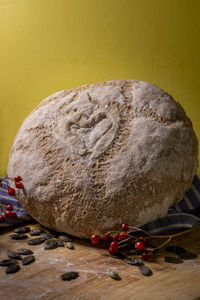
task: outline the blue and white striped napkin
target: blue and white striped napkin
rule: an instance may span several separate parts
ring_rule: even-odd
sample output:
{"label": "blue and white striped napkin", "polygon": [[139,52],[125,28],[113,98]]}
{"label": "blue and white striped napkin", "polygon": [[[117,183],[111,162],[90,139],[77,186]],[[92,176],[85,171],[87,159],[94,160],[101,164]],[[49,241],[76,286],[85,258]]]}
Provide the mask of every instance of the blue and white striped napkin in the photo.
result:
{"label": "blue and white striped napkin", "polygon": [[[195,174],[192,185],[181,201],[175,206],[168,209],[168,213],[165,217],[154,220],[142,226],[141,228],[147,231],[151,234],[161,234],[169,232],[167,231],[186,229],[191,228],[196,225],[200,224],[200,179]],[[33,220],[31,216],[27,214],[27,213],[23,208],[16,198],[16,197],[8,195],[7,190],[7,186],[4,182],[0,188],[0,204],[6,205],[11,204],[13,205],[14,209],[18,216],[17,220],[12,220],[6,219],[6,222],[0,223],[0,227],[12,226],[25,223],[27,221]]]}

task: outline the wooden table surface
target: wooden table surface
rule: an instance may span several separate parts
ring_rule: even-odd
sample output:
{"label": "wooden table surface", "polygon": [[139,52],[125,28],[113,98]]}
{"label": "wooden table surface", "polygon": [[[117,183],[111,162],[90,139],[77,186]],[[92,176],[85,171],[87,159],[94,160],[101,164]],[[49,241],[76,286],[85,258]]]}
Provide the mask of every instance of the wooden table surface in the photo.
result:
{"label": "wooden table surface", "polygon": [[[167,254],[162,251],[152,260],[146,263],[151,269],[154,275],[147,277],[140,274],[137,267],[127,264],[122,260],[112,258],[104,248],[99,248],[94,246],[88,241],[74,238],[73,243],[76,249],[72,250],[62,247],[52,250],[44,250],[44,245],[31,246],[27,245],[27,240],[18,241],[12,240],[8,236],[13,232],[10,230],[1,231],[0,240],[0,260],[7,258],[7,249],[16,250],[23,247],[33,249],[36,260],[33,264],[22,266],[20,261],[21,270],[14,274],[5,275],[5,268],[0,266],[0,299],[16,300],[49,299],[96,300],[144,300],[148,299],[165,300],[196,300],[200,299],[200,228],[177,238],[173,239],[169,244],[183,246],[188,250],[198,254],[198,258],[191,260],[186,260],[180,264],[173,264],[164,262],[163,254]],[[77,271],[80,275],[77,279],[70,281],[62,281],[60,275],[68,271]],[[121,277],[121,281],[115,281],[107,275],[107,269],[113,269],[117,271]],[[39,224],[31,224],[30,228],[38,228]]]}

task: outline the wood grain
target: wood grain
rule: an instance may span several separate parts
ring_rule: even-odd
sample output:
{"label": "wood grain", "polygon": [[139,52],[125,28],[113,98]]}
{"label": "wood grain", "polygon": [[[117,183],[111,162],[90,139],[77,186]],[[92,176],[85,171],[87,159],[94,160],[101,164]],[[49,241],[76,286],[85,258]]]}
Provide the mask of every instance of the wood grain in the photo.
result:
{"label": "wood grain", "polygon": [[[11,300],[18,299],[22,300],[26,299],[30,300],[41,299],[106,300],[114,300],[118,299],[123,300],[144,300],[148,299],[165,300],[195,300],[200,299],[200,286],[199,282],[200,276],[200,229],[195,229],[194,231],[173,240],[170,244],[182,246],[191,251],[199,254],[198,258],[191,260],[186,260],[181,264],[172,264],[164,262],[163,253],[160,254],[151,261],[146,263],[151,269],[154,274],[150,277],[145,277],[139,273],[137,267],[126,264],[124,261],[115,259],[110,256],[106,249],[93,246],[88,240],[74,239],[75,249],[59,248],[52,250],[44,250],[44,245],[31,246],[27,245],[27,240],[19,241],[10,240],[9,236],[12,231],[8,230],[1,231],[0,242],[0,259],[7,258],[7,249],[16,250],[23,247],[33,249],[36,260],[33,264],[25,266],[20,263],[21,269],[18,273],[6,275],[5,268],[0,267],[0,299],[7,299]],[[69,282],[65,282],[61,280],[60,275],[68,271],[77,271],[80,275],[77,279]],[[118,272],[121,278],[120,282],[110,278],[107,274],[107,270],[111,268]],[[30,228],[38,228],[39,224],[31,224]]]}

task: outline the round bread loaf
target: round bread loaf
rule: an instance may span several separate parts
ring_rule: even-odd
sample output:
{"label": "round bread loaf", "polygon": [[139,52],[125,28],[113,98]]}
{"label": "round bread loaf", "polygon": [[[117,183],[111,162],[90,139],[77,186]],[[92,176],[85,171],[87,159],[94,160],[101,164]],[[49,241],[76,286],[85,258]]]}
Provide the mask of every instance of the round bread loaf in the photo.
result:
{"label": "round bread loaf", "polygon": [[90,237],[93,233],[102,234],[110,230],[119,229],[120,224],[124,222],[137,226],[162,216],[166,215],[169,206],[175,205],[189,188],[197,168],[198,143],[191,122],[180,105],[168,94],[161,89],[149,83],[135,80],[112,80],[61,91],[42,101],[24,121],[14,141],[10,154],[8,169],[8,176],[20,175],[23,179],[25,190],[17,190],[17,197],[29,214],[44,226],[80,237]]}

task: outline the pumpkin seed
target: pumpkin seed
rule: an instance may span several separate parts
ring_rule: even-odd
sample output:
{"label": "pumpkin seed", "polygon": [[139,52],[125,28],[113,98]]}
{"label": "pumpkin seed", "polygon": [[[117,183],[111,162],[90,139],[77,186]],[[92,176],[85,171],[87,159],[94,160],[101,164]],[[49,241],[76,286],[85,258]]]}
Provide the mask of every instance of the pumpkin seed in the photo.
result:
{"label": "pumpkin seed", "polygon": [[63,235],[59,235],[58,238],[63,241],[66,242],[72,242],[72,240],[69,236],[62,234]]}
{"label": "pumpkin seed", "polygon": [[74,249],[74,247],[72,243],[70,242],[66,242],[66,247],[69,249]]}
{"label": "pumpkin seed", "polygon": [[64,242],[58,239],[56,239],[57,247],[64,247]]}
{"label": "pumpkin seed", "polygon": [[118,273],[115,271],[111,269],[107,270],[108,275],[109,275],[112,279],[119,280],[121,279]]}
{"label": "pumpkin seed", "polygon": [[26,233],[30,232],[30,227],[26,226],[24,227],[15,228],[14,231],[16,233]]}
{"label": "pumpkin seed", "polygon": [[143,264],[138,267],[138,268],[141,274],[145,276],[151,276],[152,274],[152,273],[151,269],[147,266]]}
{"label": "pumpkin seed", "polygon": [[57,246],[57,241],[54,239],[49,239],[51,240],[46,240],[45,244],[44,245],[44,249],[47,250],[55,249]]}
{"label": "pumpkin seed", "polygon": [[33,251],[29,249],[23,248],[19,249],[18,248],[17,253],[18,253],[22,255],[28,255],[33,254]]}
{"label": "pumpkin seed", "polygon": [[18,233],[10,235],[10,238],[16,240],[20,240],[29,238],[27,237],[29,236],[22,234],[16,234]]}
{"label": "pumpkin seed", "polygon": [[4,267],[7,266],[14,264],[18,264],[18,261],[15,259],[6,259],[1,261],[0,262],[0,266]]}
{"label": "pumpkin seed", "polygon": [[140,258],[128,257],[130,258],[126,258],[124,261],[129,264],[136,266],[139,266],[143,264],[141,259]]}
{"label": "pumpkin seed", "polygon": [[79,273],[78,272],[70,271],[72,272],[67,272],[61,275],[61,279],[65,281],[68,281],[76,279],[78,276],[79,278]]}
{"label": "pumpkin seed", "polygon": [[38,236],[45,231],[41,229],[34,229],[30,231],[30,235],[33,236]]}
{"label": "pumpkin seed", "polygon": [[35,257],[32,255],[28,255],[30,256],[27,256],[22,259],[22,263],[23,265],[27,265],[33,263],[35,261]]}
{"label": "pumpkin seed", "polygon": [[17,264],[12,264],[8,266],[5,271],[6,273],[7,274],[14,273],[20,270],[20,266]]}
{"label": "pumpkin seed", "polygon": [[37,245],[43,243],[45,240],[45,238],[41,237],[39,238],[35,238],[28,241],[28,244],[31,245]]}
{"label": "pumpkin seed", "polygon": [[16,260],[21,260],[22,259],[20,254],[16,252],[9,250],[8,250],[7,254],[9,258],[18,259]]}
{"label": "pumpkin seed", "polygon": [[184,261],[180,258],[182,257],[174,256],[166,256],[164,259],[165,262],[177,264],[181,263]]}

